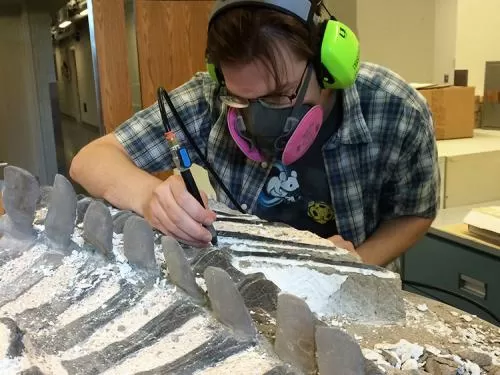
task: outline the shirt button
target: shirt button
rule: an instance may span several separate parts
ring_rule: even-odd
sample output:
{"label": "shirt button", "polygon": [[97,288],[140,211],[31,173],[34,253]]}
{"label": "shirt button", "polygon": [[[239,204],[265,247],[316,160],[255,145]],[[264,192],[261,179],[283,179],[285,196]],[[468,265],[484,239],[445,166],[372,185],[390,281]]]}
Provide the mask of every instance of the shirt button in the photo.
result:
{"label": "shirt button", "polygon": [[266,162],[262,162],[261,165],[262,168],[267,169],[268,167],[268,163]]}
{"label": "shirt button", "polygon": [[247,210],[248,207],[247,204],[242,204],[241,207],[243,210]]}

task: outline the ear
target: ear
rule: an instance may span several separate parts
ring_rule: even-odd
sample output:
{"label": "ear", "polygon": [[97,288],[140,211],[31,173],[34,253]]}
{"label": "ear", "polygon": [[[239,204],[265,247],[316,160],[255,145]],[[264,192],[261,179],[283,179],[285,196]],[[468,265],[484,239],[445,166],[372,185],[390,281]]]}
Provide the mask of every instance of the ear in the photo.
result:
{"label": "ear", "polygon": [[297,173],[295,170],[291,172],[291,176],[295,178],[297,177]]}
{"label": "ear", "polygon": [[287,176],[285,172],[281,172],[279,176],[280,181],[284,181],[283,182],[287,180]]}

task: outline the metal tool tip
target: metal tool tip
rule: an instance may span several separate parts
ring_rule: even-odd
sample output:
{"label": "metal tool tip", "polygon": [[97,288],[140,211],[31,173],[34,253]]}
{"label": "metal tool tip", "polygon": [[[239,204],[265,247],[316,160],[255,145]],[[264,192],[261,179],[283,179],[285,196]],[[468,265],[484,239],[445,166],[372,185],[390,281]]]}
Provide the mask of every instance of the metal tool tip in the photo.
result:
{"label": "metal tool tip", "polygon": [[211,242],[213,246],[217,246],[218,244],[218,240],[216,236],[212,237],[212,238]]}
{"label": "metal tool tip", "polygon": [[212,236],[211,242],[213,246],[217,246],[218,245],[218,241],[217,232],[213,225],[211,225],[206,228],[208,229]]}

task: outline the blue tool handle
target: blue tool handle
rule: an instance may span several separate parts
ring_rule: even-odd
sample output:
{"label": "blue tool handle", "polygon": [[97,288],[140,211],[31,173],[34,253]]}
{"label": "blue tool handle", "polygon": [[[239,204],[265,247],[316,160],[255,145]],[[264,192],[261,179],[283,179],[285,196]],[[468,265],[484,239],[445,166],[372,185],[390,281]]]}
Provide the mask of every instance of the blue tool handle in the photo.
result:
{"label": "blue tool handle", "polygon": [[191,160],[187,151],[188,150],[183,147],[180,147],[178,151],[178,156],[180,164],[183,170],[184,169],[189,169],[192,165],[192,164]]}

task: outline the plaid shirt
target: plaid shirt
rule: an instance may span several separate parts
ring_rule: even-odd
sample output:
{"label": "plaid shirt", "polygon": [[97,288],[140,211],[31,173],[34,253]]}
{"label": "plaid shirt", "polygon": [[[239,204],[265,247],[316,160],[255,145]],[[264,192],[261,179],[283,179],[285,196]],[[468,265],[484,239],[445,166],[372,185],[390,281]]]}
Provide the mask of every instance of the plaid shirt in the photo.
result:
{"label": "plaid shirt", "polygon": [[[330,191],[339,233],[343,238],[358,246],[375,231],[381,221],[407,215],[435,218],[439,202],[439,175],[436,145],[431,114],[423,97],[394,73],[382,67],[363,62],[355,85],[343,91],[344,118],[340,128],[323,146],[323,157],[330,186]],[[197,73],[191,80],[171,92],[171,99],[190,133],[199,147],[234,197],[248,213],[252,213],[271,166],[247,159],[233,141],[227,128],[226,117],[227,108],[217,98],[217,86],[206,73]],[[155,172],[174,169],[174,165],[163,136],[164,132],[157,104],[151,106],[139,112],[116,129],[115,134],[137,166],[149,172]],[[204,166],[195,151],[190,145],[167,106],[166,110],[172,127],[180,141],[186,146],[193,162]],[[211,178],[212,184],[219,200],[230,207],[235,208],[217,183]]]}

